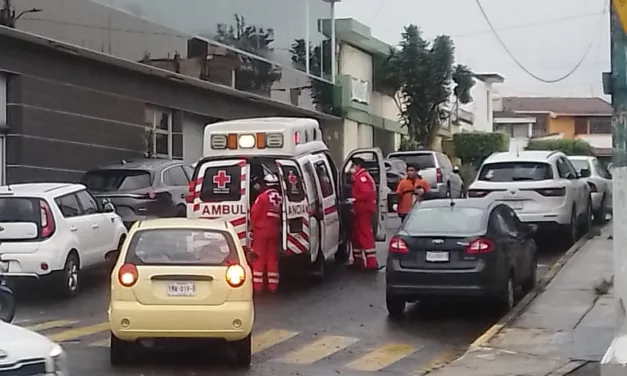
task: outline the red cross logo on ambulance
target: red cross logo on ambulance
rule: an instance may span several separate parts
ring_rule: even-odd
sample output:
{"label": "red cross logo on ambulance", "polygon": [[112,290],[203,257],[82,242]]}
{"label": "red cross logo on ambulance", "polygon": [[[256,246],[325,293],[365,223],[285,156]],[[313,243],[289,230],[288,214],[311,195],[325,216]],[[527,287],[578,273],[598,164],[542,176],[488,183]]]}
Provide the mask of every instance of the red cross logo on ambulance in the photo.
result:
{"label": "red cross logo on ambulance", "polygon": [[230,191],[226,188],[227,184],[231,182],[231,176],[227,174],[226,170],[219,170],[213,177],[212,181],[216,186],[214,189],[214,193],[227,193]]}
{"label": "red cross logo on ambulance", "polygon": [[293,194],[298,194],[299,192],[297,184],[298,182],[298,178],[292,169],[288,172],[287,181],[288,181],[290,185],[290,189]]}

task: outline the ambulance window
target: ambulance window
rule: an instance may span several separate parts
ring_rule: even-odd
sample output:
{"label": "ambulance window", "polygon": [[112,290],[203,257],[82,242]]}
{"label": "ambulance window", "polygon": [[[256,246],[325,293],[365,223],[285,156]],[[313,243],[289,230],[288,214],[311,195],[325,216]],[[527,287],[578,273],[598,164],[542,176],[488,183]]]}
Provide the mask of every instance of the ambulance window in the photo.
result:
{"label": "ambulance window", "polygon": [[316,184],[315,173],[311,164],[309,161],[305,161],[303,165],[304,167],[304,175],[305,173],[307,180],[308,178],[308,184],[311,184],[312,189],[314,197],[313,196],[313,201],[319,201],[319,197],[317,187],[316,189]]}
{"label": "ambulance window", "polygon": [[286,193],[289,201],[294,202],[299,202],[305,200],[305,195],[303,185],[302,178],[297,167],[293,166],[281,166],[281,171],[283,176],[284,182],[286,188]]}
{"label": "ambulance window", "polygon": [[241,167],[238,165],[230,166],[218,166],[206,168],[203,178],[202,187],[200,195],[200,199],[204,202],[240,201],[241,197]]}
{"label": "ambulance window", "polygon": [[316,173],[320,181],[322,193],[324,198],[330,197],[334,192],[333,188],[333,184],[330,177],[326,166],[324,162],[320,161],[315,163],[315,167]]}

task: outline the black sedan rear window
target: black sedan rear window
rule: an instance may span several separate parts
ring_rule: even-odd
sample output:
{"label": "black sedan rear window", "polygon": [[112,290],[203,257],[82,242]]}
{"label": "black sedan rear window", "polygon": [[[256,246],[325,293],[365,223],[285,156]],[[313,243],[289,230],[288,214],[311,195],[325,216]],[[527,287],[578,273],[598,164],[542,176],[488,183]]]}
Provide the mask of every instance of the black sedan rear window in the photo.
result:
{"label": "black sedan rear window", "polygon": [[128,250],[127,261],[145,265],[225,265],[238,260],[235,244],[228,233],[214,230],[184,229],[160,229],[156,230],[146,230],[135,233]]}
{"label": "black sedan rear window", "polygon": [[553,174],[550,164],[539,162],[501,162],[499,163],[491,163],[483,165],[479,174],[478,180],[496,182],[530,181],[535,181],[548,180],[553,178]]}
{"label": "black sedan rear window", "polygon": [[486,214],[485,210],[478,208],[457,207],[453,208],[447,206],[439,208],[417,208],[413,210],[403,225],[403,230],[412,236],[419,236],[455,234],[461,236],[476,234],[482,231],[484,228]]}
{"label": "black sedan rear window", "polygon": [[128,191],[139,190],[151,187],[152,183],[151,179],[151,175],[148,171],[138,170],[133,170],[118,169],[114,170],[96,170],[87,172],[83,177],[81,181],[89,190],[94,191],[108,192],[113,191]]}

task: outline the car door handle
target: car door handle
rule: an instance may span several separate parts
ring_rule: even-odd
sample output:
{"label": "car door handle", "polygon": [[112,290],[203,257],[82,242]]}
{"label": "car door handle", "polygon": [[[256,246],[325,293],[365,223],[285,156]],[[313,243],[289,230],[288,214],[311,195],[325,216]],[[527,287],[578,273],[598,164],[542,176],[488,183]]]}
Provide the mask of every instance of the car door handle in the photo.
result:
{"label": "car door handle", "polygon": [[77,227],[73,226],[71,226],[70,229],[71,232],[76,232],[78,230]]}
{"label": "car door handle", "polygon": [[98,224],[94,224],[93,223],[92,228],[95,229],[99,228],[99,225]]}

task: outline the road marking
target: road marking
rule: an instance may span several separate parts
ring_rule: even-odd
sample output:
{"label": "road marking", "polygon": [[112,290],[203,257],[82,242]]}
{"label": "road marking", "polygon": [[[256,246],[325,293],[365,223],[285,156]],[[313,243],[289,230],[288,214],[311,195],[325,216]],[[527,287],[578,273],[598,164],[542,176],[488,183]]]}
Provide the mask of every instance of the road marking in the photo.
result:
{"label": "road marking", "polygon": [[287,340],[297,335],[299,332],[293,332],[285,330],[277,330],[273,329],[264,332],[258,335],[252,337],[252,353],[258,353]]}
{"label": "road marking", "polygon": [[297,350],[293,351],[276,360],[282,363],[304,365],[311,364],[344,349],[358,341],[356,338],[337,336],[326,336]]}
{"label": "road marking", "polygon": [[413,353],[423,347],[421,346],[418,348],[407,344],[397,343],[391,343],[380,347],[377,349],[350,363],[345,367],[354,370],[375,372],[383,369]]}
{"label": "road marking", "polygon": [[50,321],[24,327],[26,329],[33,331],[39,331],[57,328],[68,327],[74,325],[78,323],[78,321],[58,320]]}
{"label": "road marking", "polygon": [[47,336],[51,341],[60,342],[79,339],[79,338],[95,334],[101,332],[106,331],[110,329],[110,325],[107,321],[103,323],[97,324],[89,326],[76,328],[52,334]]}
{"label": "road marking", "polygon": [[432,372],[445,366],[455,360],[462,355],[463,355],[464,351],[463,349],[448,349],[441,352],[434,358],[425,365],[418,371],[412,374],[412,376],[421,376],[426,375]]}
{"label": "road marking", "polygon": [[110,347],[110,338],[107,338],[105,339],[93,342],[87,346],[94,347]]}

